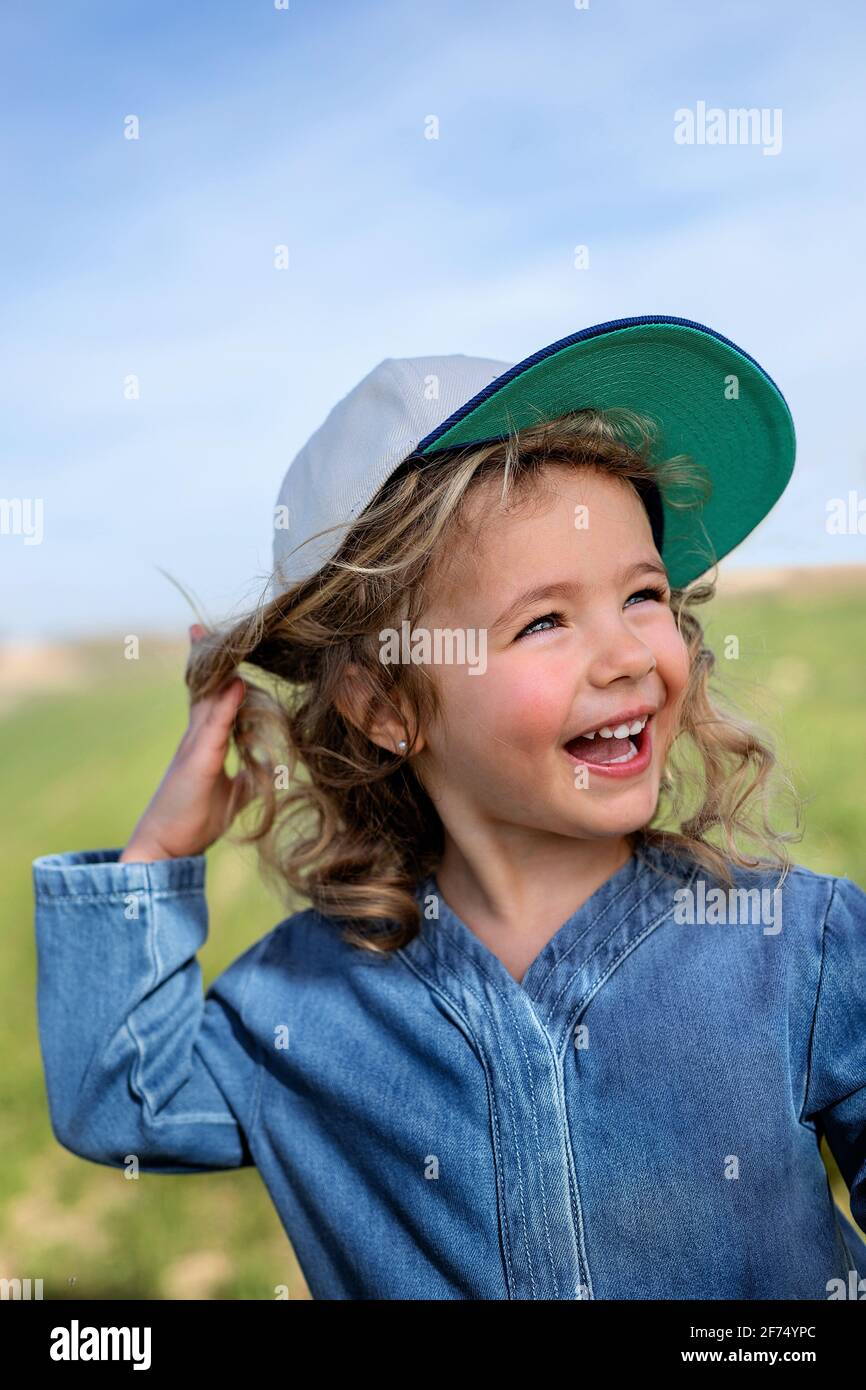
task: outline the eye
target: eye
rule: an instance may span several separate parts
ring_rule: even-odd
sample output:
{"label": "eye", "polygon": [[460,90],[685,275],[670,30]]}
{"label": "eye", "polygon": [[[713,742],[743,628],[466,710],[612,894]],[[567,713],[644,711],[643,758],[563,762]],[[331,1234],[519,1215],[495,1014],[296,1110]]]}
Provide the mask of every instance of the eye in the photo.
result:
{"label": "eye", "polygon": [[[554,630],[549,628],[539,628],[538,624],[551,623],[558,627],[565,624],[565,618],[561,612],[551,612],[535,619],[517,634],[514,640],[518,641],[536,631]],[[626,607],[630,605],[633,599],[640,599],[648,597],[658,602],[663,602],[667,600],[668,594],[667,588],[663,586],[650,586],[634,593],[626,602]]]}
{"label": "eye", "polygon": [[536,629],[538,624],[553,621],[557,626],[561,626],[564,620],[562,614],[558,612],[553,612],[539,617],[535,619],[529,624],[516,636],[515,640],[519,640]]}
{"label": "eye", "polygon": [[641,598],[648,595],[656,601],[661,602],[666,600],[668,591],[666,587],[658,587],[650,586],[635,593],[627,600],[625,606],[629,606],[633,598]]}

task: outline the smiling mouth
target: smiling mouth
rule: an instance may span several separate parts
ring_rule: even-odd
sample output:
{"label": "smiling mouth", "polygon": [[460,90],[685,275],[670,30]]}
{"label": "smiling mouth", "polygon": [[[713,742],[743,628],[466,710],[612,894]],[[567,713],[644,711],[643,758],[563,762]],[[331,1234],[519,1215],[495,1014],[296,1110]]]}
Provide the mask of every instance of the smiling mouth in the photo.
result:
{"label": "smiling mouth", "polygon": [[654,716],[649,716],[644,727],[638,734],[620,738],[613,737],[605,738],[598,735],[592,739],[581,736],[571,740],[563,746],[572,757],[591,766],[602,767],[623,766],[641,757],[645,750],[649,727]]}

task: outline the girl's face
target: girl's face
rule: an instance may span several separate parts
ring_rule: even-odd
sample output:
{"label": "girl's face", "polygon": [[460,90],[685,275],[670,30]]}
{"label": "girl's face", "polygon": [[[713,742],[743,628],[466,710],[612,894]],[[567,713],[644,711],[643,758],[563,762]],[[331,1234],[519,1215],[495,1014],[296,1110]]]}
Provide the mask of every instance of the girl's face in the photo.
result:
{"label": "girl's face", "polygon": [[[474,647],[467,631],[467,652],[478,654],[481,634],[486,634],[486,670],[474,675],[470,664],[433,663],[425,668],[440,692],[441,714],[423,733],[415,765],[446,826],[518,826],[577,838],[618,837],[647,825],[654,814],[667,751],[677,731],[679,705],[689,674],[688,653],[669,605],[670,590],[642,503],[629,485],[596,471],[555,466],[545,470],[545,482],[555,490],[553,501],[505,516],[497,506],[497,481],[482,486],[471,501],[477,541],[450,554],[432,587],[430,601],[415,628],[474,629]],[[632,770],[625,761],[614,764],[614,773],[600,771],[565,748],[578,734],[623,723],[619,717],[640,708],[654,711],[643,734],[632,739],[640,753]],[[630,752],[627,742],[606,745],[600,734],[577,748],[599,758]]]}

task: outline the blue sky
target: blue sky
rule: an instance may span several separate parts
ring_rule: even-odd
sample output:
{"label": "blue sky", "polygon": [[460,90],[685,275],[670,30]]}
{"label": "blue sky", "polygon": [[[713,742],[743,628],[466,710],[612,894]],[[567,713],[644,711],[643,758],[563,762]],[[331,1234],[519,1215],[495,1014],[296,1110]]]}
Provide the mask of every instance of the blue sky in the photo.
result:
{"label": "blue sky", "polygon": [[[0,125],[4,188],[0,393],[4,431],[0,498],[43,498],[44,534],[39,546],[0,534],[0,638],[185,629],[193,614],[161,568],[181,580],[217,621],[254,603],[271,567],[271,513],[287,464],[334,404],[383,358],[459,352],[513,362],[591,323],[649,312],[703,321],[755,355],[786,394],[798,431],[795,477],[775,511],[726,564],[864,562],[866,536],[826,534],[827,499],[866,489],[866,421],[863,408],[866,210],[863,180],[865,11],[859,3],[659,3],[485,0],[435,3],[291,0],[288,12],[265,0],[214,3],[9,1],[0,13],[5,120]],[[782,151],[766,157],[759,146],[680,146],[673,141],[674,111],[697,105],[782,109]],[[590,270],[573,269],[574,245],[590,246]],[[289,270],[273,269],[274,245],[289,246]],[[124,400],[123,379],[135,373],[142,399]],[[123,139],[127,115],[139,116],[140,140]],[[440,139],[423,138],[428,115],[439,117]]]}

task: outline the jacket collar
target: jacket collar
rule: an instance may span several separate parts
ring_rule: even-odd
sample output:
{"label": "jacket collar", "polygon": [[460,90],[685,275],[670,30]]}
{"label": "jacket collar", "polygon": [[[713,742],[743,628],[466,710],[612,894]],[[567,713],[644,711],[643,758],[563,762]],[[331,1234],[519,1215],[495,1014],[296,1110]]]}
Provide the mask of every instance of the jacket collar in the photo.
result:
{"label": "jacket collar", "polygon": [[422,913],[419,934],[399,953],[457,1004],[465,1002],[467,989],[477,995],[479,987],[502,999],[522,998],[531,1003],[539,1019],[552,1034],[559,1031],[560,1023],[566,1028],[629,953],[674,911],[674,892],[692,881],[698,866],[651,846],[639,844],[631,858],[563,922],[532,962],[520,982],[447,903],[440,892],[435,873],[427,874],[414,891]]}

